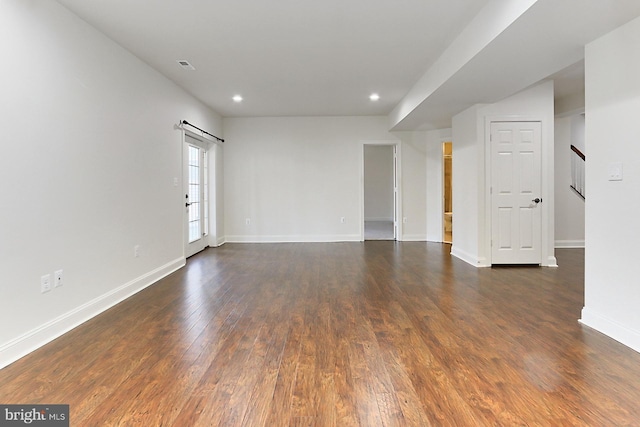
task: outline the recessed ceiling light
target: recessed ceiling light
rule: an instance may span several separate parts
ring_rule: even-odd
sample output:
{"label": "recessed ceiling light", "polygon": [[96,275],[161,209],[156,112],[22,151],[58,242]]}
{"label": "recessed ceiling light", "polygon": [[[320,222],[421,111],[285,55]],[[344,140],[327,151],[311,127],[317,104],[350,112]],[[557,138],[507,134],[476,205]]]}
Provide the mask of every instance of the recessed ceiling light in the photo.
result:
{"label": "recessed ceiling light", "polygon": [[232,99],[233,99],[234,102],[241,102],[243,100],[242,96],[238,95],[234,95]]}
{"label": "recessed ceiling light", "polygon": [[184,69],[187,70],[191,70],[191,71],[195,70],[195,67],[186,60],[179,60],[175,61]]}
{"label": "recessed ceiling light", "polygon": [[377,101],[381,98],[380,97],[377,93],[374,93],[370,95],[369,98],[372,101]]}

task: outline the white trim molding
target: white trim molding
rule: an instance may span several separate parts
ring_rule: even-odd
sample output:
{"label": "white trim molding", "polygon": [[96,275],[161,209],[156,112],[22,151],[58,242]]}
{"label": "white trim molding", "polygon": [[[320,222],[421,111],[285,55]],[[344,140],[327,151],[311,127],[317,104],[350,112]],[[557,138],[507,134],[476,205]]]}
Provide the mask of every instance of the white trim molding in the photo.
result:
{"label": "white trim molding", "polygon": [[640,353],[640,331],[631,329],[620,323],[614,320],[598,314],[586,307],[584,307],[582,311],[582,318],[578,321],[582,324],[606,335],[611,338]]}
{"label": "white trim molding", "polygon": [[555,248],[585,248],[585,240],[555,240]]}
{"label": "white trim molding", "polygon": [[[484,120],[484,185],[491,187],[491,123],[496,122],[539,122],[541,126],[541,144],[540,148],[541,164],[541,190],[540,197],[544,199],[545,203],[541,204],[541,253],[540,262],[543,267],[557,267],[553,244],[554,226],[554,181],[549,171],[554,171],[554,125],[553,116],[537,115],[526,115],[485,115]],[[480,255],[485,254],[488,261],[484,261],[485,264],[491,264],[492,251],[491,244],[492,235],[491,226],[492,210],[490,189],[480,186],[484,194],[484,241],[479,249]]]}
{"label": "white trim molding", "polygon": [[[364,197],[364,151],[366,145],[385,146],[391,146],[395,147],[395,167],[397,190],[395,205],[395,217],[399,219],[403,218],[402,209],[402,158],[401,154],[402,148],[402,140],[395,139],[391,140],[360,140],[359,158],[360,192],[359,196],[360,214],[359,222],[360,224],[360,234],[355,241],[364,241],[364,224],[365,220]],[[396,241],[402,241],[403,235],[403,222],[399,220],[396,223]]]}
{"label": "white trim molding", "polygon": [[227,236],[225,240],[228,243],[316,243],[339,242],[362,242],[360,234],[346,234],[344,235],[235,235]]}
{"label": "white trim molding", "polygon": [[426,242],[427,240],[426,234],[406,234],[402,236],[402,241],[411,242]]}
{"label": "white trim molding", "polygon": [[390,217],[365,217],[365,221],[389,222],[393,222],[393,217],[389,218]]}
{"label": "white trim molding", "polygon": [[455,246],[452,246],[451,251],[451,255],[475,267],[490,267],[490,264],[487,263],[485,258],[478,258],[462,250]]}

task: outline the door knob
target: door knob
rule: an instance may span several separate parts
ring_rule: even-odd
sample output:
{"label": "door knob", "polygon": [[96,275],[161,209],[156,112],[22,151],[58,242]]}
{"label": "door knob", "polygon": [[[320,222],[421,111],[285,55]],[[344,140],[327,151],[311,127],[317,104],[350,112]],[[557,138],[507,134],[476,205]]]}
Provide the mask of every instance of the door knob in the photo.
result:
{"label": "door knob", "polygon": [[543,201],[542,200],[541,198],[536,198],[531,201],[535,202],[537,204]]}

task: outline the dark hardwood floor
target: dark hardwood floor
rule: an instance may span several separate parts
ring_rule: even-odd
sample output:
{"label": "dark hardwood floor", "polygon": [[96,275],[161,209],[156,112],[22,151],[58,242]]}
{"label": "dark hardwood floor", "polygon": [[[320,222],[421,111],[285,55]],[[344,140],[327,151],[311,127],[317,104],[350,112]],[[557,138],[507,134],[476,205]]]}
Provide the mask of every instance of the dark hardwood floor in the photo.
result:
{"label": "dark hardwood floor", "polygon": [[8,367],[0,371],[0,403],[69,403],[72,426],[264,426],[607,426],[640,425],[640,354],[578,323],[583,302],[583,250],[557,250],[560,268],[509,268],[476,269],[448,255],[448,245],[373,241],[364,243],[299,244],[228,244],[193,256],[186,267]]}

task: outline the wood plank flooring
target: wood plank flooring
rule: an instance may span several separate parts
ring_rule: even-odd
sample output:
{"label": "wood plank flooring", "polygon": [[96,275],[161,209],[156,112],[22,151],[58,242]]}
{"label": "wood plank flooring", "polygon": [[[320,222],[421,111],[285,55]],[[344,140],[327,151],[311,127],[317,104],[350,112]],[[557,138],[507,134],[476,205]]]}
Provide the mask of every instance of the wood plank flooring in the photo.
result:
{"label": "wood plank flooring", "polygon": [[640,354],[578,323],[583,302],[583,250],[558,249],[559,268],[474,268],[448,255],[448,245],[374,241],[363,243],[291,244],[229,244],[197,254],[182,269],[10,366],[0,371],[0,403],[69,403],[72,426],[597,426],[640,425]]}

